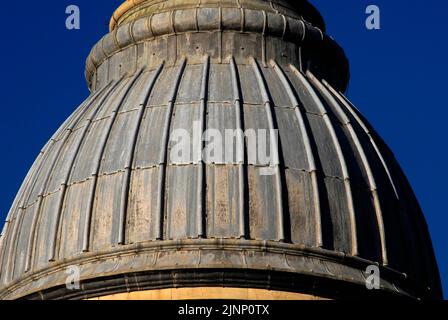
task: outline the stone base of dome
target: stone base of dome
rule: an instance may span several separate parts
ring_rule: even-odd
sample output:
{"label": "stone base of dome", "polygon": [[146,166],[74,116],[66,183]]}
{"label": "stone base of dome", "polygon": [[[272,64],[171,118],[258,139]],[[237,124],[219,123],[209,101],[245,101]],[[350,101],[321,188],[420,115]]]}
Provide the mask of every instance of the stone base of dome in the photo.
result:
{"label": "stone base of dome", "polygon": [[[0,299],[86,299],[138,291],[184,288],[222,287],[281,291],[320,296],[330,298],[338,297],[351,298],[363,296],[374,297],[410,297],[406,290],[398,289],[403,281],[396,272],[380,266],[382,276],[381,290],[367,290],[364,272],[371,262],[319,248],[307,248],[302,246],[276,242],[237,240],[199,240],[191,239],[182,241],[161,241],[116,248],[109,252],[97,253],[87,253],[73,260],[54,264],[52,267],[36,271],[0,292]],[[78,291],[66,288],[67,268],[78,265],[81,285]],[[98,275],[93,278],[82,275]]]}

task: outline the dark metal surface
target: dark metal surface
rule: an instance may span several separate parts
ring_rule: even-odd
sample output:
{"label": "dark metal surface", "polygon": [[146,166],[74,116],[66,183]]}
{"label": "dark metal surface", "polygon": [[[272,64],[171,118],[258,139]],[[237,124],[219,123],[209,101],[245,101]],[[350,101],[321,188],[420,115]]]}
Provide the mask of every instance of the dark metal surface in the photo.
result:
{"label": "dark metal surface", "polygon": [[[363,271],[370,264],[380,265],[383,274],[383,293],[424,298],[441,298],[440,280],[427,227],[415,196],[392,153],[359,112],[340,92],[347,85],[348,71],[344,53],[315,27],[301,20],[299,10],[290,17],[280,10],[263,10],[268,1],[253,0],[244,7],[214,5],[206,9],[208,1],[202,1],[201,8],[176,6],[180,1],[166,1],[172,10],[143,14],[124,22],[93,49],[86,66],[92,94],[62,126],[42,151],[25,180],[10,211],[0,241],[0,298],[35,297],[40,292],[54,299],[66,280],[65,268],[71,265],[81,266],[83,281],[95,282],[95,278],[122,279],[127,273],[193,269],[206,274],[218,269],[249,275],[263,270],[329,281],[337,288],[341,282],[365,292]],[[192,132],[196,120],[202,129],[279,129],[279,142],[269,150],[280,160],[269,177],[259,173],[268,167],[249,158],[247,142],[241,141],[232,158],[216,162],[202,155],[184,162],[170,160],[171,137],[175,128]],[[329,48],[328,57],[316,60],[312,52],[322,50],[314,41],[313,32],[320,33],[319,41]],[[112,293],[128,289],[120,284]],[[296,291],[289,284],[279,289]],[[172,12],[165,18],[155,16]]]}

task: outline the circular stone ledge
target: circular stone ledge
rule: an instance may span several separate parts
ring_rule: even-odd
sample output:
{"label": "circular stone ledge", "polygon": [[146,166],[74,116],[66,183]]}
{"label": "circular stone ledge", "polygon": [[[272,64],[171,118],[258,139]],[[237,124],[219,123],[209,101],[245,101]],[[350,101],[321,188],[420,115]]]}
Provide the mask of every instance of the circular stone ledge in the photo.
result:
{"label": "circular stone ledge", "polygon": [[[216,272],[227,272],[228,276],[224,284],[228,287],[238,287],[244,284],[261,288],[273,288],[290,292],[303,291],[303,280],[291,282],[294,277],[314,279],[312,287],[321,281],[328,282],[346,283],[358,288],[365,287],[366,278],[364,273],[368,266],[376,263],[318,248],[307,248],[303,246],[276,242],[244,240],[194,240],[152,242],[126,246],[119,246],[101,253],[87,253],[71,260],[64,261],[42,270],[34,271],[24,278],[19,280],[0,292],[0,299],[15,299],[45,294],[50,299],[54,290],[67,290],[65,286],[68,267],[78,267],[81,275],[81,291],[64,293],[64,297],[79,298],[92,297],[141,289],[159,289],[175,285],[180,287],[194,286],[201,273],[211,274],[211,280],[206,285],[214,286],[221,283],[222,275],[216,276]],[[381,291],[395,297],[413,297],[405,288],[405,276],[393,270],[381,266]],[[274,285],[269,274],[279,275]],[[154,278],[164,280],[155,286]],[[179,281],[179,274],[183,275],[183,280]],[[147,275],[139,280],[138,275]],[[205,284],[202,279],[197,285]],[[103,290],[100,294],[94,290]],[[105,286],[105,281],[111,283]],[[90,275],[83,278],[83,274]]]}

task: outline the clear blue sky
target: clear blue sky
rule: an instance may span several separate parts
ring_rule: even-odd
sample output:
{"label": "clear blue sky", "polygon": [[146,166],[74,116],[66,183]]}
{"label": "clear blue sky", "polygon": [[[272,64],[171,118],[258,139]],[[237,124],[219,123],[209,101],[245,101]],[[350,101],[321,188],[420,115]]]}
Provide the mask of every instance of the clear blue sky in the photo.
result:
{"label": "clear blue sky", "polygon": [[[446,202],[448,191],[447,131],[448,107],[446,101],[448,66],[448,49],[446,19],[448,12],[448,2],[437,0],[418,1],[414,0],[353,0],[345,1],[323,0],[311,0],[320,10],[326,19],[328,32],[343,46],[350,59],[352,77],[348,96],[367,117],[393,150],[411,182],[424,210],[431,232],[444,284],[445,294],[448,298],[448,246],[447,239],[448,213]],[[123,1],[117,0],[62,0],[45,2],[28,0],[24,2],[12,1],[2,3],[2,16],[0,23],[2,30],[0,57],[2,62],[0,85],[1,94],[0,141],[1,150],[0,165],[3,171],[0,187],[0,217],[3,222],[18,188],[40,149],[64,120],[85,98],[88,94],[84,78],[84,62],[91,48],[106,31],[111,12]],[[364,12],[369,3],[381,7],[382,27],[381,31],[368,31],[364,26],[366,16]],[[72,3],[81,8],[81,31],[68,31],[65,27],[65,8]]]}

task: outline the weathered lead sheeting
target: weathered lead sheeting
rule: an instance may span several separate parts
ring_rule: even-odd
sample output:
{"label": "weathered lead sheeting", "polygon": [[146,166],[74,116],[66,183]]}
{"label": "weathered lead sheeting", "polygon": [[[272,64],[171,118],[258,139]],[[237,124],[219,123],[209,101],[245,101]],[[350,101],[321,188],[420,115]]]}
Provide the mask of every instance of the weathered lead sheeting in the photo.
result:
{"label": "weathered lead sheeting", "polygon": [[[348,64],[342,50],[324,33],[320,15],[306,2],[252,0],[241,2],[242,9],[233,1],[210,1],[190,2],[165,0],[163,13],[153,0],[134,5],[135,15],[126,15],[114,22],[115,31],[103,38],[93,50],[87,62],[87,77],[93,94],[65,122],[42,151],[26,178],[11,209],[0,242],[0,298],[16,298],[38,294],[48,297],[64,284],[66,266],[81,265],[83,279],[90,279],[82,294],[63,293],[76,298],[94,295],[98,287],[108,293],[161,286],[190,284],[195,279],[187,270],[196,270],[199,283],[269,288],[280,286],[281,290],[294,291],[307,282],[314,291],[323,283],[339,293],[342,286],[364,288],[366,266],[374,264],[380,266],[382,274],[382,291],[392,295],[432,298],[441,296],[438,271],[425,221],[413,192],[391,151],[360,113],[340,92],[347,86]],[[175,157],[179,133],[186,134],[189,157]],[[193,146],[209,147],[218,143],[224,152],[220,158],[213,152],[197,153]],[[101,288],[103,277],[115,282],[117,286]],[[200,136],[208,130],[205,140],[195,144],[197,129]],[[270,130],[278,131],[278,140],[271,139]],[[246,139],[234,134],[236,130],[245,131]],[[212,139],[219,134],[223,141]]]}
{"label": "weathered lead sheeting", "polygon": [[[246,161],[247,197],[240,198],[239,170],[236,148],[232,150],[233,158],[220,161],[203,159],[208,166],[205,173],[206,192],[203,211],[207,238],[235,238],[241,237],[241,206],[247,219],[247,234],[251,239],[279,241],[280,214],[286,218],[284,227],[292,242],[315,247],[320,236],[325,248],[350,253],[353,240],[344,177],[333,140],[321,111],[294,74],[286,71],[298,105],[293,104],[274,69],[261,67],[273,105],[273,116],[279,132],[279,149],[284,180],[278,193],[275,176],[262,176],[259,171],[266,163]],[[164,239],[198,238],[199,223],[195,214],[198,209],[198,167],[194,158],[184,162],[172,161],[168,158],[162,208],[157,200],[160,183],[162,136],[170,98],[163,87],[170,87],[178,72],[177,68],[164,68],[156,82],[144,111],[135,146],[126,215],[125,238],[127,244],[157,240],[160,226]],[[31,183],[28,206],[38,200],[39,186],[50,176],[39,215],[33,262],[35,270],[48,264],[49,253],[46,245],[52,236],[60,184],[67,172],[72,172],[62,208],[57,250],[58,260],[80,255],[87,207],[84,200],[88,196],[97,157],[113,109],[117,108],[130,80],[122,82],[103,103],[94,116],[86,112],[81,123],[93,118],[84,138],[80,126],[66,139],[58,154],[58,141],[50,148],[44,164]],[[387,238],[396,243],[388,245],[389,255],[398,255],[403,246],[397,246],[395,228],[401,229],[394,207],[387,204],[397,201],[388,175],[378,154],[361,125],[350,113],[346,113],[358,140],[354,140],[334,106],[320,96],[348,165],[356,222],[359,256],[375,261],[381,259],[380,236],[367,172],[357,148],[357,142],[362,145],[376,182],[386,230]],[[129,132],[136,124],[143,93],[138,93],[154,75],[154,71],[142,74],[114,120],[101,162],[92,215],[90,250],[101,251],[117,244],[120,209],[123,198],[116,196],[122,193],[125,165],[132,148]],[[206,129],[217,129],[225,138],[225,130],[237,130],[237,109],[230,83],[223,83],[223,90],[218,90],[218,79],[231,79],[231,65],[211,63],[206,114]],[[192,136],[194,123],[200,120],[200,103],[202,64],[186,66],[180,81],[180,92],[176,95],[169,132],[183,128]],[[269,130],[268,116],[253,67],[249,65],[240,65],[238,71],[240,88],[244,129]],[[32,217],[35,213],[35,205],[28,208],[20,215],[22,220],[14,251],[8,250],[7,255],[17,252],[9,268],[14,267],[13,278],[18,279],[23,274],[28,243],[24,236],[30,232]],[[309,151],[313,154],[317,172],[317,189],[313,182]],[[282,212],[278,212],[278,194],[282,194],[287,205]],[[321,236],[316,235],[316,224],[322,224]],[[161,220],[157,213],[163,209],[162,226],[156,224]],[[389,261],[403,267],[407,266],[393,258]],[[67,167],[72,157],[77,158],[72,168]],[[316,216],[316,205],[320,206],[320,216]],[[305,138],[309,138],[311,150],[307,147]],[[270,155],[271,149],[269,143],[265,154]],[[304,121],[305,129],[301,129],[300,120]],[[82,140],[80,150],[74,148]],[[314,202],[317,191],[320,201]]]}

